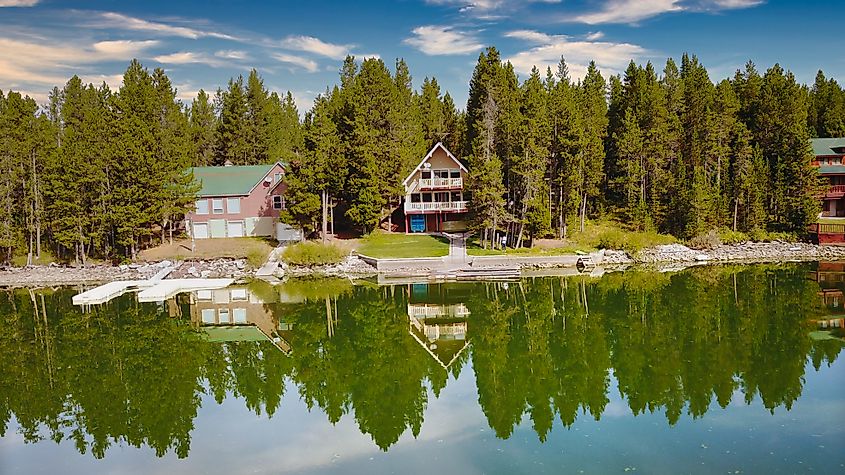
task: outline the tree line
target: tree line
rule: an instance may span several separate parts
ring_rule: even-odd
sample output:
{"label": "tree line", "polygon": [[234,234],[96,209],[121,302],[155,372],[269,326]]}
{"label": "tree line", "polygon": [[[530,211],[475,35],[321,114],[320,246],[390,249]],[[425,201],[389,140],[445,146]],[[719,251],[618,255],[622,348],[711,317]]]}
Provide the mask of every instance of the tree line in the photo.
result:
{"label": "tree line", "polygon": [[518,245],[545,236],[565,237],[592,217],[612,216],[636,229],[651,229],[686,238],[723,226],[739,231],[772,230],[802,233],[818,213],[818,184],[808,138],[845,135],[845,91],[820,70],[812,87],[799,84],[792,73],[776,64],[761,74],[750,61],[732,77],[714,83],[696,56],[684,55],[678,65],[671,57],[660,72],[653,64],[630,63],[623,74],[605,77],[592,61],[582,79],[574,80],[563,57],[555,71],[535,69],[523,81],[493,46],[480,54],[471,79],[466,107],[462,112],[434,78],[425,78],[417,91],[406,61],[398,59],[391,70],[380,58],[357,61],[350,55],[342,64],[339,83],[321,93],[301,119],[292,95],[268,91],[257,71],[233,78],[211,95],[202,89],[188,106],[177,99],[173,84],[161,68],[150,72],[137,61],[131,62],[117,91],[71,78],[63,88],[53,88],[45,106],[14,92],[0,93],[0,250],[4,262],[21,255],[36,261],[45,242],[59,257],[85,262],[87,257],[134,257],[138,250],[167,238],[191,204],[198,188],[187,168],[193,166],[286,162],[289,188],[284,220],[313,232],[319,228],[329,201],[339,204],[339,220],[366,233],[390,220],[405,193],[401,182],[430,147],[440,140],[467,165],[472,227],[485,237],[506,229]]}

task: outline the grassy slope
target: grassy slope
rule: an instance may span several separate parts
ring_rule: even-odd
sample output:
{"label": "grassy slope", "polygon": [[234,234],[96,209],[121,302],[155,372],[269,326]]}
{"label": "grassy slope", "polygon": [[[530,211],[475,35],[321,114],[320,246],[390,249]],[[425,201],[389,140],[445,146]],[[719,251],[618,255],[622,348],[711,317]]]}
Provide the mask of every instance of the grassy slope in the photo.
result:
{"label": "grassy slope", "polygon": [[402,258],[425,257],[439,257],[448,255],[449,249],[448,239],[433,236],[414,234],[409,235],[380,232],[377,231],[361,239],[358,252],[366,256],[377,258]]}
{"label": "grassy slope", "polygon": [[264,263],[274,247],[269,241],[261,238],[217,238],[196,240],[196,251],[191,253],[191,239],[174,240],[173,245],[167,244],[140,251],[139,260],[144,261],[177,260],[229,258],[246,258],[251,266],[258,267]]}

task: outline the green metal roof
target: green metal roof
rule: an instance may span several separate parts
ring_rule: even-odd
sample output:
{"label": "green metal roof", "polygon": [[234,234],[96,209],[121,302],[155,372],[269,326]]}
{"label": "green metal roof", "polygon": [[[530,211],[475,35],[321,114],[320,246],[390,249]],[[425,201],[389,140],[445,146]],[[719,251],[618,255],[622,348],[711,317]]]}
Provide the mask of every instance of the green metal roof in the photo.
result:
{"label": "green metal roof", "polygon": [[819,165],[818,170],[820,175],[830,175],[845,174],[845,165]]}
{"label": "green metal roof", "polygon": [[811,140],[813,151],[815,156],[832,155],[841,155],[831,150],[834,148],[845,147],[845,137],[841,137],[839,138],[815,138]]}
{"label": "green metal roof", "polygon": [[238,325],[229,327],[219,326],[206,326],[202,327],[202,331],[206,333],[208,340],[214,342],[252,341],[263,341],[268,339],[257,327],[250,325]]}
{"label": "green metal roof", "polygon": [[197,195],[202,196],[248,195],[254,186],[268,174],[275,164],[266,164],[264,165],[229,166],[194,167],[192,170],[195,180],[201,183],[201,189]]}

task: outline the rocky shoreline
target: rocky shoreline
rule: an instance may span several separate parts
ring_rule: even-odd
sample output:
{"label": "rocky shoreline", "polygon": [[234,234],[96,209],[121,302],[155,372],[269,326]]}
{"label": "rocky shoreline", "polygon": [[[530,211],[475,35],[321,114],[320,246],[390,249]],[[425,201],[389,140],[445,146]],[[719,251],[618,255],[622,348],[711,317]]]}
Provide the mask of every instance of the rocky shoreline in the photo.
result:
{"label": "rocky shoreline", "polygon": [[[845,260],[845,247],[833,246],[822,246],[806,243],[771,242],[763,243],[746,242],[732,245],[720,245],[710,249],[698,250],[679,244],[663,245],[645,249],[632,256],[625,251],[613,250],[600,251],[601,257],[599,265],[603,267],[624,267],[634,265],[682,266],[727,263],[769,263],[826,260]],[[165,268],[174,267],[168,278],[213,278],[226,277],[238,279],[247,278],[255,275],[243,259],[216,259],[207,261],[163,262],[114,266],[102,265],[73,267],[56,265],[0,268],[0,286],[71,285],[85,283],[100,283],[118,280],[137,280],[148,279]],[[292,267],[282,263],[274,275],[278,277],[327,277],[358,278],[379,275],[416,275],[426,272],[423,268],[404,268],[387,271],[379,271],[356,256],[350,256],[340,264],[314,267]],[[514,256],[512,265],[527,269],[547,268],[551,266],[521,261],[518,256]]]}

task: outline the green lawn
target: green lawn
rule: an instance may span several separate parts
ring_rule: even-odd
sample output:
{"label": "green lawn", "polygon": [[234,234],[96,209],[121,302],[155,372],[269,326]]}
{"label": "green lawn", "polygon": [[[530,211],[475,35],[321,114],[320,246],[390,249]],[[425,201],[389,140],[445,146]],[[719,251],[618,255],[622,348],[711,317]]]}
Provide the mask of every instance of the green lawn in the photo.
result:
{"label": "green lawn", "polygon": [[579,252],[589,253],[595,250],[588,246],[581,246],[567,242],[561,242],[561,247],[543,248],[545,247],[524,248],[514,249],[508,247],[507,252],[497,249],[485,249],[481,247],[477,238],[473,237],[468,240],[467,245],[467,254],[474,256],[487,256],[510,255],[533,256],[575,254]]}
{"label": "green lawn", "polygon": [[426,257],[441,257],[449,254],[449,242],[446,238],[417,234],[386,233],[377,231],[361,239],[358,252],[363,255],[376,258],[403,258]]}

